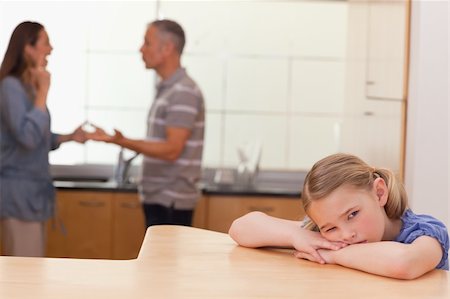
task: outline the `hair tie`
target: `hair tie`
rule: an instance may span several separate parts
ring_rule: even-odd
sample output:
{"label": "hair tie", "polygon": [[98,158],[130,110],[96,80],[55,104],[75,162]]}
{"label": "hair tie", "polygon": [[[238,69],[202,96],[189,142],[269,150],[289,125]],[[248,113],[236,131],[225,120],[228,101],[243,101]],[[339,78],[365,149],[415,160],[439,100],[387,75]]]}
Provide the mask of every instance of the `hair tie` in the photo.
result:
{"label": "hair tie", "polygon": [[377,178],[380,178],[381,177],[379,173],[377,172],[376,168],[372,168],[373,175]]}

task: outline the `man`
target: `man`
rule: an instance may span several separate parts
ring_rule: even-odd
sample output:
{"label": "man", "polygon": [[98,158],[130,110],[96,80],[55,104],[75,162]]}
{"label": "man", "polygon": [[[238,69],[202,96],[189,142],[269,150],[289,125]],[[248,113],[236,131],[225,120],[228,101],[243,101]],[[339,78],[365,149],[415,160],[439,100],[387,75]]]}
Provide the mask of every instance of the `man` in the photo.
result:
{"label": "man", "polygon": [[191,225],[193,212],[200,195],[196,185],[200,178],[204,131],[204,103],[202,94],[195,82],[187,74],[185,69],[181,67],[180,59],[185,43],[185,36],[182,27],[174,21],[168,20],[158,20],[149,24],[145,35],[144,42],[140,50],[147,69],[154,69],[160,78],[155,99],[148,114],[147,127],[147,138],[143,140],[136,140],[125,137],[120,131],[116,130],[113,136],[106,134],[104,130],[96,128],[95,132],[87,135],[91,139],[116,144],[145,155],[142,170],[142,178],[139,190],[145,214],[147,226],[163,224]]}

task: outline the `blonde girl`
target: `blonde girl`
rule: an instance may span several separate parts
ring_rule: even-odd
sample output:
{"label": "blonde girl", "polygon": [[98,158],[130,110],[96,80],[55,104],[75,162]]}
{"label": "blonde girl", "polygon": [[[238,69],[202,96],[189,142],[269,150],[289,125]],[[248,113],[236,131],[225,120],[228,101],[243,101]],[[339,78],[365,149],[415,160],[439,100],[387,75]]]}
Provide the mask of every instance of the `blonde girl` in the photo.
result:
{"label": "blonde girl", "polygon": [[302,195],[302,204],[308,217],[301,223],[272,217],[260,212],[252,212],[234,221],[228,233],[239,245],[252,248],[269,246],[294,248],[296,257],[323,264],[336,264],[379,275],[402,279],[414,279],[435,268],[449,270],[448,258],[449,238],[445,225],[431,216],[414,214],[408,207],[407,195],[402,185],[391,171],[370,166],[356,156],[345,154],[335,154],[318,161],[305,178]]}

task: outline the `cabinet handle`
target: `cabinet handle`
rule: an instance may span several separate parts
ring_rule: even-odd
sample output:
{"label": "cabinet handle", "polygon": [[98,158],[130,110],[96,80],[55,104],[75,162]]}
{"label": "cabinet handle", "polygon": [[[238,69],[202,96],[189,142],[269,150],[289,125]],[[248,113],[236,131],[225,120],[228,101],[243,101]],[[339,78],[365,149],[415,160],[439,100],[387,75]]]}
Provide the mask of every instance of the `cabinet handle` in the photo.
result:
{"label": "cabinet handle", "polygon": [[251,206],[247,208],[249,209],[247,210],[252,211],[259,211],[267,213],[272,212],[276,209],[273,207],[263,207]]}
{"label": "cabinet handle", "polygon": [[139,208],[142,205],[139,203],[131,203],[125,202],[120,204],[120,207],[124,208],[133,209]]}
{"label": "cabinet handle", "polygon": [[79,204],[84,207],[93,207],[91,208],[101,207],[105,206],[105,203],[101,202],[85,201],[80,201]]}
{"label": "cabinet handle", "polygon": [[375,85],[375,82],[373,81],[366,81],[366,85]]}

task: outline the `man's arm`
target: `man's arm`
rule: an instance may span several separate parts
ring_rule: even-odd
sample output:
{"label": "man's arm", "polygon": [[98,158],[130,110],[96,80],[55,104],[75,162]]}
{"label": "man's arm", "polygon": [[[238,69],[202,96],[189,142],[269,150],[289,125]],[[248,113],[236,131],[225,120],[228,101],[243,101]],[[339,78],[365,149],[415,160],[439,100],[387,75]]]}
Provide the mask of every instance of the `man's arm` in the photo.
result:
{"label": "man's arm", "polygon": [[166,130],[166,139],[161,141],[152,141],[132,139],[126,137],[119,131],[115,129],[115,135],[108,135],[102,128],[96,127],[95,133],[86,133],[87,137],[90,139],[98,141],[103,141],[109,143],[113,143],[118,145],[143,154],[152,157],[169,161],[177,160],[182,152],[191,133],[190,129],[178,127],[168,127]]}
{"label": "man's arm", "polygon": [[418,277],[435,268],[441,260],[443,253],[440,243],[434,238],[427,236],[421,236],[412,243],[407,244],[391,241],[386,241],[351,245],[336,251],[319,250],[319,252],[328,263],[332,263],[378,275],[401,279],[413,279]]}

